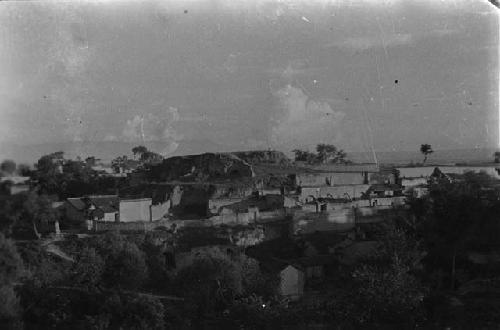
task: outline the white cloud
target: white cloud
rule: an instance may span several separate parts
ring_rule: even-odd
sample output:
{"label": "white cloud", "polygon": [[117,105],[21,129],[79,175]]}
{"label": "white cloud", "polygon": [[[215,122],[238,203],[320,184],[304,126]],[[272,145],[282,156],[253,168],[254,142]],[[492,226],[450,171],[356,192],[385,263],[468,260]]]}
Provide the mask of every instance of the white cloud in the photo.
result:
{"label": "white cloud", "polygon": [[174,126],[180,119],[180,118],[177,108],[170,107],[158,114],[136,115],[130,119],[127,120],[122,131],[122,139],[131,142],[138,142],[142,143],[150,141],[160,142],[164,142],[165,148],[161,152],[165,155],[174,152],[179,145],[179,141],[183,140],[183,136],[177,132]]}
{"label": "white cloud", "polygon": [[411,44],[414,40],[411,34],[385,34],[382,36],[374,36],[352,37],[341,40],[325,45],[326,48],[336,47],[341,48],[355,50],[367,50],[373,48],[378,48],[398,46]]}
{"label": "white cloud", "polygon": [[274,97],[276,97],[281,108],[284,113],[282,117],[272,129],[271,134],[272,145],[290,148],[301,146],[313,146],[320,142],[333,142],[337,139],[339,130],[339,125],[345,115],[342,111],[333,111],[329,103],[315,100],[308,97],[302,89],[293,86],[289,84],[273,93]]}

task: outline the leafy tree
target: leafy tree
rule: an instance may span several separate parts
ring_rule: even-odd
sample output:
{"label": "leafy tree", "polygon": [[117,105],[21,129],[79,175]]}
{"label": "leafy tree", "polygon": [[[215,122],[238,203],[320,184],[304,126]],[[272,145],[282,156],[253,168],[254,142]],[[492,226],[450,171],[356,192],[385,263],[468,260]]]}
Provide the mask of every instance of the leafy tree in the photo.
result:
{"label": "leafy tree", "polygon": [[131,289],[136,289],[140,287],[146,278],[148,272],[143,252],[133,243],[129,242],[126,242],[118,249],[111,250],[105,261],[105,270],[103,275],[104,283],[109,287],[113,287]]}
{"label": "leafy tree", "polygon": [[500,163],[500,151],[496,151],[494,154],[494,162],[496,163]]}
{"label": "leafy tree", "polygon": [[150,151],[145,151],[147,152],[142,153],[140,158],[140,162],[141,161],[148,164],[161,162],[160,161],[164,158],[161,155]]}
{"label": "leafy tree", "polygon": [[11,284],[15,282],[21,274],[22,268],[22,260],[18,253],[13,241],[7,238],[0,232],[0,258],[2,267],[0,267],[0,283],[5,284]]}
{"label": "leafy tree", "polygon": [[419,230],[430,256],[426,258],[428,267],[435,270],[445,267],[449,275],[449,285],[453,290],[456,286],[456,280],[457,260],[464,256],[471,247],[477,248],[494,244],[494,237],[500,235],[500,227],[496,218],[500,208],[498,200],[483,199],[483,188],[491,184],[492,179],[483,173],[476,174],[472,173],[467,173],[462,181],[436,185],[431,185],[429,194],[422,205],[423,209],[415,209],[415,205],[411,205],[413,214],[418,213],[420,219]]}
{"label": "leafy tree", "polygon": [[366,326],[383,327],[390,325],[397,325],[404,328],[412,327],[423,315],[423,300],[427,293],[427,289],[415,275],[420,270],[421,261],[425,254],[416,238],[415,229],[403,221],[398,222],[389,222],[381,225],[376,236],[379,245],[375,254],[368,257],[355,269],[352,275],[354,281],[351,288],[348,282],[345,296],[341,295],[334,312],[336,317],[356,327]]}
{"label": "leafy tree", "polygon": [[308,151],[304,151],[299,149],[295,149],[292,151],[295,155],[295,161],[301,161],[309,163],[314,163],[316,158],[316,154]]}
{"label": "leafy tree", "polygon": [[93,156],[90,156],[85,159],[85,161],[86,165],[90,167],[95,166],[98,160],[99,161],[99,159],[97,159],[97,158]]}
{"label": "leafy tree", "polygon": [[156,298],[144,295],[129,295],[116,293],[108,298],[104,305],[104,310],[108,311],[108,315],[111,315],[110,324],[110,328],[119,329],[135,329],[139,330],[158,329],[164,329],[164,316],[165,312],[162,303]]}
{"label": "leafy tree", "polygon": [[58,170],[58,166],[63,164],[65,160],[64,159],[64,152],[60,151],[51,154],[42,156],[37,162],[35,166],[38,172],[41,172],[47,174],[53,174],[57,172]]}
{"label": "leafy tree", "polygon": [[101,281],[104,270],[104,262],[103,260],[94,248],[87,247],[82,250],[72,268],[72,282],[79,287],[84,288],[89,291],[95,290]]}
{"label": "leafy tree", "polygon": [[116,173],[121,173],[125,168],[126,170],[127,166],[128,157],[125,155],[117,157],[111,161],[111,166],[115,172]]}
{"label": "leafy tree", "polygon": [[14,290],[14,285],[19,279],[23,268],[22,261],[13,242],[0,233],[0,325],[9,325],[20,316],[19,300]]}
{"label": "leafy tree", "polygon": [[398,256],[394,256],[389,265],[363,265],[354,272],[353,276],[357,284],[356,295],[353,299],[354,306],[354,310],[351,315],[357,323],[370,325],[403,324],[413,319],[421,307],[425,294],[425,290],[416,278],[409,272],[410,270]]}
{"label": "leafy tree", "polygon": [[188,299],[193,309],[192,313],[198,321],[203,319],[205,315],[220,312],[226,308],[234,299],[238,295],[242,293],[241,276],[236,265],[227,257],[221,254],[212,254],[208,253],[195,257],[191,264],[179,270],[176,277],[176,287],[179,293]]}
{"label": "leafy tree", "polygon": [[424,156],[423,164],[425,164],[427,160],[428,155],[429,155],[434,152],[430,144],[422,144],[420,148],[420,151]]}
{"label": "leafy tree", "polygon": [[46,195],[38,195],[35,191],[30,191],[10,196],[0,196],[0,231],[9,236],[13,236],[17,238],[32,238],[41,236],[40,230],[45,229],[47,225],[54,222],[59,216],[58,212],[52,208],[52,200]]}
{"label": "leafy tree", "polygon": [[0,165],[0,170],[4,173],[8,175],[12,175],[16,170],[16,163],[12,160],[4,160]]}
{"label": "leafy tree", "polygon": [[139,156],[139,158],[142,158],[143,154],[147,153],[148,151],[148,149],[144,146],[137,146],[132,149],[132,150],[134,157]]}
{"label": "leafy tree", "polygon": [[65,188],[61,179],[62,172],[61,174],[62,166],[65,162],[63,152],[57,152],[51,154],[42,156],[35,165],[34,177],[38,183],[38,187],[43,193],[52,194],[58,194]]}
{"label": "leafy tree", "polygon": [[26,164],[20,164],[18,165],[17,166],[17,170],[19,174],[19,175],[24,176],[30,176],[32,175],[32,171],[30,166]]}
{"label": "leafy tree", "polygon": [[328,163],[332,163],[336,164],[345,162],[346,153],[341,149],[337,149],[337,147],[333,145],[327,144],[319,144],[316,146],[317,158],[318,162],[324,164]]}
{"label": "leafy tree", "polygon": [[172,280],[170,272],[174,267],[174,263],[173,250],[170,250],[164,246],[156,244],[152,233],[148,233],[143,242],[141,248],[144,251],[146,260],[147,267],[149,271],[148,282],[148,287],[160,292],[166,292],[172,284]]}
{"label": "leafy tree", "polygon": [[298,149],[293,150],[295,157],[295,161],[303,161],[312,164],[341,164],[349,162],[346,158],[347,154],[342,149],[338,149],[336,146],[328,144],[318,144],[316,147],[316,153],[305,151]]}
{"label": "leafy tree", "polygon": [[46,228],[51,223],[55,222],[59,216],[56,210],[52,206],[52,202],[47,195],[39,195],[34,192],[28,192],[23,203],[23,207],[20,218],[21,221],[20,226],[22,230],[30,230],[27,228],[31,227],[34,234],[37,238],[41,238],[40,229],[42,227]]}
{"label": "leafy tree", "polygon": [[246,296],[254,295],[268,299],[278,295],[279,277],[275,275],[263,273],[260,268],[258,262],[254,259],[246,257],[246,255],[240,255],[238,262],[239,270],[241,274],[243,295]]}

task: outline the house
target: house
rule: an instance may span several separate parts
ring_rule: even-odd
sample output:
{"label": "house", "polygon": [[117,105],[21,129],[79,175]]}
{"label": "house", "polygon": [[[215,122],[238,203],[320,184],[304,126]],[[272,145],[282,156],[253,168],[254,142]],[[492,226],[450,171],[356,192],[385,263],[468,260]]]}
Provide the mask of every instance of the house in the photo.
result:
{"label": "house", "polygon": [[370,174],[379,172],[379,167],[375,164],[366,164],[344,165],[331,164],[317,165],[311,165],[300,163],[296,164],[304,169],[295,175],[295,184],[300,187],[323,186],[348,185],[368,184]]}
{"label": "house", "polygon": [[429,188],[426,186],[428,185],[421,185],[410,188],[408,191],[407,191],[409,195],[415,198],[421,198],[427,195],[429,191]]}
{"label": "house", "polygon": [[92,227],[92,221],[121,223],[142,222],[149,222],[163,219],[170,209],[170,203],[168,202],[152,205],[152,198],[121,199],[116,195],[92,195],[88,196],[75,198],[68,198],[65,203],[65,212],[66,220],[71,224],[80,226],[85,224],[88,230]]}
{"label": "house", "polygon": [[381,167],[379,172],[374,173],[370,173],[369,178],[369,183],[372,184],[395,184],[397,181],[396,170],[392,167]]}
{"label": "house", "polygon": [[288,264],[284,269],[279,272],[280,280],[279,291],[281,295],[287,297],[292,300],[298,300],[302,297],[304,293],[305,277],[303,270],[299,267],[292,264]]}
{"label": "house", "polygon": [[394,184],[375,184],[371,186],[367,192],[368,197],[385,197],[400,196],[402,195],[403,189],[400,185]]}
{"label": "house", "polygon": [[29,187],[30,177],[20,176],[8,176],[6,177],[1,177],[0,179],[0,183],[5,183],[7,186],[8,190],[11,195],[17,194],[23,192],[29,191],[30,185]]}
{"label": "house", "polygon": [[240,202],[244,199],[242,198],[212,198],[208,200],[208,214],[219,214],[222,210],[223,207],[228,206]]}
{"label": "house", "polygon": [[300,187],[300,193],[298,198],[300,202],[305,202],[313,200],[320,198],[345,199],[350,200],[363,198],[370,187],[370,185],[366,184],[361,184],[357,185],[348,185],[313,187]]}
{"label": "house", "polygon": [[426,186],[428,182],[428,179],[424,177],[419,177],[415,178],[404,178],[400,180],[400,183],[403,188],[403,192],[407,193],[411,192],[415,187],[419,187]]}
{"label": "house", "polygon": [[119,199],[117,195],[92,195],[88,196],[75,198],[69,198],[66,200],[65,213],[67,220],[75,224],[83,224],[87,221],[95,220],[97,221],[112,222],[119,221]]}
{"label": "house", "polygon": [[[445,174],[463,174],[467,172],[472,172],[476,173],[483,172],[496,179],[500,179],[500,166],[438,166],[440,171]],[[437,166],[423,166],[421,167],[400,167],[396,168],[398,175],[398,179],[417,178],[424,178],[428,179],[433,173],[436,167]]]}
{"label": "house", "polygon": [[299,300],[307,291],[307,287],[314,282],[323,281],[327,274],[332,273],[332,270],[337,264],[335,257],[331,255],[318,255],[314,256],[310,256],[302,257],[286,261],[281,260],[283,267],[279,274],[280,276],[280,285],[279,287],[281,295],[287,297],[291,300]]}
{"label": "house", "polygon": [[118,221],[123,222],[152,221],[152,215],[151,211],[152,205],[152,198],[142,198],[138,199],[119,199],[119,214]]}

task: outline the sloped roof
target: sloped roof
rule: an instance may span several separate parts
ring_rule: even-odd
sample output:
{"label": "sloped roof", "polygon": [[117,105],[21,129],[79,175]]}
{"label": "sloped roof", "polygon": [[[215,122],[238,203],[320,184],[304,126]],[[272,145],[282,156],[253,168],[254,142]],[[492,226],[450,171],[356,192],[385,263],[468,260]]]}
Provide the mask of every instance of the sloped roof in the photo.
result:
{"label": "sloped roof", "polygon": [[100,209],[105,213],[109,213],[118,211],[119,207],[119,199],[117,195],[103,195],[99,196],[88,196],[88,197],[90,201],[95,207]]}
{"label": "sloped roof", "polygon": [[85,200],[87,197],[91,204],[105,213],[117,212],[119,207],[119,199],[117,195],[97,195],[95,196],[91,196],[75,198],[68,198],[67,202],[78,210],[80,211],[85,210],[86,206]]}
{"label": "sloped roof", "polygon": [[16,185],[19,184],[27,183],[30,179],[30,177],[24,176],[7,176],[5,177],[0,177],[0,182],[5,182],[9,181]]}
{"label": "sloped roof", "polygon": [[67,202],[72,206],[78,210],[82,210],[85,209],[85,204],[82,200],[81,198],[67,198]]}

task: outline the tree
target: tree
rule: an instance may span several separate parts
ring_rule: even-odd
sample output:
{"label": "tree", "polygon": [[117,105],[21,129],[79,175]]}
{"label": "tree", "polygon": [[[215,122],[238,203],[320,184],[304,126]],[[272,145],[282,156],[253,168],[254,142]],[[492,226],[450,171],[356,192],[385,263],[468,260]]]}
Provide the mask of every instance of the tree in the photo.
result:
{"label": "tree", "polygon": [[4,235],[0,233],[0,312],[0,325],[9,325],[14,320],[19,317],[20,310],[19,307],[19,300],[14,289],[15,281],[16,283],[21,275],[23,266],[21,258],[18,253],[14,244],[10,239],[6,239]]}
{"label": "tree", "polygon": [[141,156],[149,151],[148,150],[145,146],[137,146],[132,149],[132,150],[134,157],[139,156],[139,159],[143,157]]}
{"label": "tree", "polygon": [[241,275],[243,295],[246,296],[254,295],[268,299],[272,298],[278,294],[279,280],[278,276],[264,273],[261,270],[258,263],[255,259],[250,258],[245,255],[241,255],[238,261],[239,271]]}
{"label": "tree", "polygon": [[420,151],[424,156],[423,164],[425,164],[427,160],[428,155],[429,155],[434,152],[430,144],[422,144],[420,148]]}
{"label": "tree", "polygon": [[127,166],[128,157],[125,155],[121,156],[119,156],[112,160],[111,165],[111,166],[115,172],[116,173],[121,173]]}
{"label": "tree", "polygon": [[426,291],[416,278],[410,272],[410,268],[404,264],[399,257],[394,256],[388,265],[364,265],[357,269],[353,274],[357,287],[352,303],[354,303],[354,311],[351,311],[351,317],[355,319],[355,323],[384,326],[390,324],[396,324],[401,325],[408,322],[414,323],[414,317],[420,313],[416,312],[421,308],[424,296]]}
{"label": "tree", "polygon": [[467,173],[462,181],[450,183],[431,185],[429,193],[423,204],[423,209],[417,207],[416,211],[412,204],[412,212],[420,217],[419,226],[419,231],[429,255],[426,259],[428,268],[435,270],[444,269],[449,275],[449,287],[453,290],[456,286],[456,280],[457,260],[464,256],[470,247],[478,248],[494,244],[495,240],[493,237],[500,235],[500,227],[496,218],[500,208],[500,204],[497,199],[490,200],[483,198],[483,188],[488,186],[490,180],[484,173]]}
{"label": "tree", "polygon": [[345,162],[346,153],[342,150],[333,145],[327,144],[318,144],[316,147],[318,162],[325,164],[328,163],[332,163],[336,164]]}
{"label": "tree", "polygon": [[40,227],[46,228],[49,224],[53,223],[58,219],[59,215],[56,210],[52,206],[52,202],[48,196],[44,195],[39,195],[34,192],[27,192],[25,201],[23,203],[23,208],[20,216],[21,224],[21,229],[29,231],[29,227],[31,227],[32,231],[37,238],[41,238]]}
{"label": "tree", "polygon": [[421,261],[425,254],[415,237],[416,233],[413,227],[402,221],[398,222],[393,221],[379,225],[379,232],[376,236],[378,243],[377,252],[369,256],[358,266],[352,274],[354,287],[348,289],[346,295],[341,298],[338,303],[338,317],[357,327],[364,325],[369,325],[376,328],[384,328],[390,324],[399,326],[403,328],[409,328],[410,323],[415,323],[423,310],[422,302],[427,293],[427,289],[414,274],[420,270]]}
{"label": "tree", "polygon": [[31,176],[32,172],[31,167],[29,165],[25,164],[20,164],[17,166],[17,170],[19,174],[19,175],[24,176]]}
{"label": "tree", "polygon": [[38,183],[37,185],[43,193],[52,194],[62,194],[61,191],[64,187],[61,178],[62,173],[61,168],[65,161],[63,152],[57,152],[51,154],[42,156],[35,165],[35,170],[34,177]]}
{"label": "tree", "polygon": [[179,291],[179,294],[184,295],[191,304],[195,317],[198,321],[204,318],[205,315],[220,312],[226,308],[242,290],[241,275],[236,265],[226,256],[221,253],[205,253],[194,258],[192,264],[186,266],[179,270],[176,277],[176,287]]}
{"label": "tree", "polygon": [[306,162],[310,164],[342,164],[348,162],[346,158],[347,154],[342,149],[338,149],[336,146],[328,144],[318,144],[316,147],[316,153],[305,151],[298,149],[293,150],[295,157],[295,161],[302,161]]}
{"label": "tree", "polygon": [[496,163],[500,163],[500,151],[496,151],[493,155],[494,155],[494,162]]}
{"label": "tree", "polygon": [[104,304],[104,310],[108,312],[109,315],[111,315],[109,328],[114,329],[135,329],[139,330],[158,329],[164,329],[164,308],[161,302],[157,298],[141,295],[135,295],[115,293],[108,298]]}
{"label": "tree", "polygon": [[156,163],[160,162],[163,158],[161,155],[150,151],[145,151],[147,152],[142,153],[140,159],[143,163],[151,164],[152,163]]}
{"label": "tree", "polygon": [[308,151],[304,151],[299,149],[295,149],[292,151],[295,155],[295,161],[301,161],[309,163],[313,163],[314,162],[316,158],[316,154]]}
{"label": "tree", "polygon": [[16,170],[16,163],[12,160],[4,160],[0,165],[0,170],[4,173],[8,175],[12,175]]}
{"label": "tree", "polygon": [[90,156],[85,159],[85,161],[86,165],[90,167],[95,166],[97,162],[98,161],[101,159],[98,159],[93,156]]}
{"label": "tree", "polygon": [[94,248],[87,247],[82,250],[72,268],[72,283],[78,287],[82,287],[89,291],[95,290],[101,281],[104,270],[104,262],[103,260]]}
{"label": "tree", "polygon": [[146,278],[148,271],[145,261],[144,253],[133,243],[129,242],[125,242],[119,249],[111,250],[105,261],[105,270],[103,275],[104,283],[109,287],[123,288],[132,290],[140,288]]}

